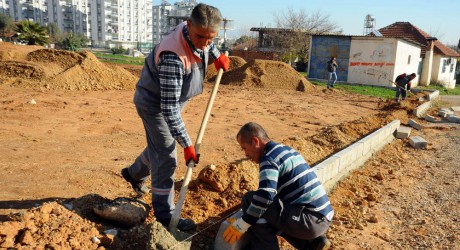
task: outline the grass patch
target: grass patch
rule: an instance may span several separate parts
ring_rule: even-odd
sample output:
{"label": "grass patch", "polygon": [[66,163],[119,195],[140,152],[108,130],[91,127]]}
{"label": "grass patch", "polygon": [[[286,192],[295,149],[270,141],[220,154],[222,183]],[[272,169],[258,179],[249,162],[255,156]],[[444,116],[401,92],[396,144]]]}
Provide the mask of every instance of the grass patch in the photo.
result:
{"label": "grass patch", "polygon": [[427,89],[431,89],[438,90],[441,96],[442,95],[460,95],[460,86],[458,85],[453,89],[447,89],[444,87],[440,85],[430,85],[428,86],[420,86],[420,88]]}
{"label": "grass patch", "polygon": [[143,65],[144,63],[145,58],[141,57],[134,57],[122,55],[118,55],[95,52],[92,53],[102,62],[108,62],[121,64],[138,65]]}
{"label": "grass patch", "polygon": [[[372,86],[352,85],[348,84],[336,83],[334,88],[337,89],[353,93],[384,98],[393,98],[395,95],[395,90],[390,89],[376,86]],[[328,83],[316,81],[310,81],[315,85],[322,86],[326,87]]]}

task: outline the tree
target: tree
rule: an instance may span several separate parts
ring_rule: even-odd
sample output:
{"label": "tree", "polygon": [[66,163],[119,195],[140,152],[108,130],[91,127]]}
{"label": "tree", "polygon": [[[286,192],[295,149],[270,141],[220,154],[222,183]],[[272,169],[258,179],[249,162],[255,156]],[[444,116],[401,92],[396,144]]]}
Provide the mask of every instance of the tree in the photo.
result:
{"label": "tree", "polygon": [[63,39],[57,44],[63,49],[72,51],[76,51],[83,47],[88,43],[89,39],[82,34],[76,33],[78,34],[70,33],[65,33]]}
{"label": "tree", "polygon": [[244,35],[242,36],[236,40],[234,44],[235,46],[241,44],[242,44],[252,39],[252,38],[246,35]]}
{"label": "tree", "polygon": [[46,27],[48,33],[50,37],[50,43],[57,43],[63,39],[62,34],[60,29],[56,23],[49,23]]}
{"label": "tree", "polygon": [[274,47],[280,54],[284,61],[290,61],[296,58],[299,64],[304,64],[308,61],[309,37],[312,34],[340,33],[338,25],[330,20],[328,15],[323,14],[319,11],[308,14],[302,9],[296,11],[292,8],[288,8],[287,12],[274,13],[274,20],[277,28],[267,33],[267,39],[271,40]]}
{"label": "tree", "polygon": [[49,41],[49,37],[45,27],[27,19],[26,19],[16,24],[16,30],[19,34],[20,39],[28,42],[28,45],[43,45],[48,43]]}
{"label": "tree", "polygon": [[13,30],[13,21],[11,17],[2,13],[0,13],[0,35],[4,37],[6,33],[12,30]]}

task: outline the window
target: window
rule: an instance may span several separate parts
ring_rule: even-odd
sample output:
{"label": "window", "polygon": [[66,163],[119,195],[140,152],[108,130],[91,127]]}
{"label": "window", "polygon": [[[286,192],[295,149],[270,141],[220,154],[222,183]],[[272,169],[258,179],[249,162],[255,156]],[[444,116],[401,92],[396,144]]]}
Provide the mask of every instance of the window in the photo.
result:
{"label": "window", "polygon": [[447,63],[448,65],[448,61],[449,60],[445,59],[443,61],[442,69],[442,73],[445,73],[446,71]]}
{"label": "window", "polygon": [[408,60],[407,64],[409,65],[411,61],[411,55],[408,55]]}
{"label": "window", "polygon": [[450,64],[450,73],[452,73],[454,69],[454,64],[452,64],[454,63]]}

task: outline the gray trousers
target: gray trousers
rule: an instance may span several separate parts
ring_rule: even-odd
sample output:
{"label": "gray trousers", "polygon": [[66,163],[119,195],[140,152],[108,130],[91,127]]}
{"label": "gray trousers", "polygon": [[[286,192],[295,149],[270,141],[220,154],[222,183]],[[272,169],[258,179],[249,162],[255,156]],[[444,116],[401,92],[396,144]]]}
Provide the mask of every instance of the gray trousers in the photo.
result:
{"label": "gray trousers", "polygon": [[[302,206],[292,206],[276,198],[258,222],[250,227],[247,232],[249,236],[249,245],[244,249],[250,249],[279,250],[278,240],[276,236],[279,235],[297,249],[309,249],[312,240],[324,234],[329,227],[330,223],[325,217],[318,213],[314,213],[306,209]],[[242,208],[245,212],[251,203],[255,191],[249,191],[244,196],[242,200]]]}
{"label": "gray trousers", "polygon": [[147,146],[128,169],[128,171],[132,178],[138,180],[144,180],[151,174],[152,200],[152,205],[154,210],[154,214],[158,220],[166,220],[171,218],[175,206],[174,201],[174,174],[177,164],[176,147],[176,143],[174,139],[171,135],[167,124],[161,112],[153,112],[140,108],[136,109],[143,122],[146,134],[147,142]]}

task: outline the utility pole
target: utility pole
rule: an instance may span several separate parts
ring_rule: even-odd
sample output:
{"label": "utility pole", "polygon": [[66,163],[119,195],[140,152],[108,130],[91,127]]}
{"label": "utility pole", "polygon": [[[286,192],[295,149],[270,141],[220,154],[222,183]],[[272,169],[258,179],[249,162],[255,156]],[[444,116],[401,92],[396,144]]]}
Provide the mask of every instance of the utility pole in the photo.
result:
{"label": "utility pole", "polygon": [[220,29],[224,30],[224,40],[222,48],[227,49],[227,41],[226,34],[227,30],[231,30],[233,29],[232,26],[234,20],[229,19],[225,18],[223,18],[222,23],[222,28]]}

